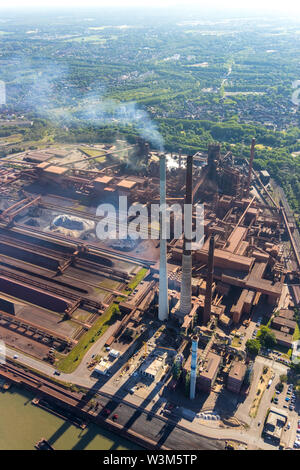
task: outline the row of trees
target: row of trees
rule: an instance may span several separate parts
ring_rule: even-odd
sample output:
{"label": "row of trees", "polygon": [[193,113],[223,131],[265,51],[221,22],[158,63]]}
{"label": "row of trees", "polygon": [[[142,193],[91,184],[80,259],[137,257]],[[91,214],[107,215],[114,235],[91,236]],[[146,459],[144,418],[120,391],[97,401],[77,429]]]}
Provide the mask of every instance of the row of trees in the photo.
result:
{"label": "row of trees", "polygon": [[267,348],[270,349],[274,347],[276,345],[277,341],[275,336],[271,329],[265,326],[262,326],[257,336],[257,339],[249,339],[246,343],[246,347],[247,353],[253,356],[256,356],[260,351],[261,347]]}

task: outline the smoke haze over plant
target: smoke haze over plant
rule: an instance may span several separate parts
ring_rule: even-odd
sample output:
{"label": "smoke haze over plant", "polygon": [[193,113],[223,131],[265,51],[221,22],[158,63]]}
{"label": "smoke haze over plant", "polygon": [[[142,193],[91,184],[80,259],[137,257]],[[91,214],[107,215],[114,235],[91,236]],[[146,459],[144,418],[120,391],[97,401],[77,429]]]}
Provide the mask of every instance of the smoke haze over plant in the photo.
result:
{"label": "smoke haze over plant", "polygon": [[[48,119],[54,123],[68,126],[79,123],[96,127],[117,126],[132,126],[142,138],[149,142],[155,149],[162,151],[164,147],[163,139],[156,125],[146,111],[142,109],[134,102],[119,102],[105,97],[105,87],[98,83],[93,83],[91,91],[82,91],[74,83],[69,83],[68,76],[68,67],[58,63],[46,62],[36,69],[29,80],[24,83],[24,91],[19,99],[18,104],[31,110],[41,117]],[[25,70],[33,67],[23,58],[18,57],[15,61],[22,61]],[[58,103],[62,103],[61,107]]]}

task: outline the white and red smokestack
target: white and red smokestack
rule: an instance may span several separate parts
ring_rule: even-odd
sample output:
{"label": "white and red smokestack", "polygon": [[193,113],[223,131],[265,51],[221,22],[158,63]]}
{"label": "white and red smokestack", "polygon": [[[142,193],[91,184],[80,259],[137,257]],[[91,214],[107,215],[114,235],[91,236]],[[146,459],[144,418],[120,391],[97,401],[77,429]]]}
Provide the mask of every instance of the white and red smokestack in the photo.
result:
{"label": "white and red smokestack", "polygon": [[181,315],[184,316],[189,314],[191,310],[192,280],[192,254],[191,250],[192,236],[192,190],[193,162],[193,155],[187,156],[186,175],[186,190],[184,216],[184,242],[182,260],[182,272],[181,285],[180,306],[179,310]]}
{"label": "white and red smokestack", "polygon": [[159,282],[159,309],[158,316],[159,320],[164,321],[168,319],[169,312],[168,291],[168,284],[167,261],[167,243],[165,234],[162,225],[166,223],[165,211],[166,213],[166,156],[161,154],[160,159],[160,215],[159,219],[160,233],[160,259]]}
{"label": "white and red smokestack", "polygon": [[208,257],[208,270],[207,274],[206,287],[205,302],[203,316],[203,324],[206,325],[210,321],[211,315],[212,293],[213,280],[214,266],[214,256],[215,242],[214,235],[212,235],[210,239]]}
{"label": "white and red smokestack", "polygon": [[255,138],[252,138],[250,156],[249,166],[248,175],[248,179],[247,181],[246,194],[248,198],[250,190],[251,182],[252,172],[254,156],[255,146],[255,142],[256,144]]}

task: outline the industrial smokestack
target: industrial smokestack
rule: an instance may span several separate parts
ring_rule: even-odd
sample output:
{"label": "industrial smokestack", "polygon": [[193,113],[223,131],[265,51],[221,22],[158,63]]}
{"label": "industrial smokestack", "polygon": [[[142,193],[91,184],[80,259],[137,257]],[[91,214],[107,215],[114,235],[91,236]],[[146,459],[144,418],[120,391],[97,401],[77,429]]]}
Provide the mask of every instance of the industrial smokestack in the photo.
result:
{"label": "industrial smokestack", "polygon": [[161,154],[160,159],[160,217],[159,221],[160,231],[160,261],[159,284],[159,311],[158,316],[161,321],[168,319],[169,312],[168,293],[168,284],[167,261],[167,246],[165,234],[163,232],[163,224],[166,220],[165,214],[166,210],[166,156]]}
{"label": "industrial smokestack", "polygon": [[197,358],[198,342],[198,338],[195,334],[192,339],[192,351],[191,366],[190,387],[190,398],[192,401],[195,397],[196,385],[197,365]]}
{"label": "industrial smokestack", "polygon": [[180,298],[180,314],[184,316],[189,314],[191,310],[191,298],[192,290],[191,286],[192,274],[192,255],[191,251],[192,235],[192,187],[193,165],[193,156],[187,156],[186,179],[186,192],[184,214],[184,241],[182,261],[181,295]]}
{"label": "industrial smokestack", "polygon": [[246,196],[248,197],[249,195],[251,183],[252,172],[254,156],[255,144],[255,138],[252,138],[251,148],[250,155],[249,168],[248,173],[248,177],[246,191]]}
{"label": "industrial smokestack", "polygon": [[206,284],[205,305],[204,304],[203,322],[205,326],[208,322],[209,322],[211,314],[212,292],[213,277],[214,267],[214,252],[215,244],[214,235],[212,235],[210,239],[209,247],[208,260],[208,270]]}
{"label": "industrial smokestack", "polygon": [[210,180],[214,181],[216,178],[216,171],[218,163],[220,159],[220,144],[219,144],[211,143],[213,144],[209,144],[208,149],[207,166],[208,164],[208,176]]}
{"label": "industrial smokestack", "polygon": [[179,168],[181,168],[182,158],[182,150],[180,147],[179,152],[178,164]]}

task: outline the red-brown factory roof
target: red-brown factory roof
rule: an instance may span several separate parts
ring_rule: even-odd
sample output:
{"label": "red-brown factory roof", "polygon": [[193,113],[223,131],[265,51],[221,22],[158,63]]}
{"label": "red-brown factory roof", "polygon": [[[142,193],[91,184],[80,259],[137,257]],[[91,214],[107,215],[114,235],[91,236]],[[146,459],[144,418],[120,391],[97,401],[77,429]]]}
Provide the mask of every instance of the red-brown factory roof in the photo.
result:
{"label": "red-brown factory roof", "polygon": [[292,286],[293,295],[295,300],[295,304],[297,307],[300,303],[300,286],[298,285],[292,285]]}
{"label": "red-brown factory roof", "polygon": [[[240,255],[223,250],[219,249],[215,249],[214,254],[214,263],[216,267],[227,269],[231,269],[245,271],[249,272],[252,266],[254,258],[252,258]],[[197,252],[197,256],[200,261],[207,263],[208,259],[208,251],[203,249],[203,248]]]}
{"label": "red-brown factory roof", "polygon": [[257,208],[251,207],[247,210],[247,214],[257,215],[259,212],[259,210]]}
{"label": "red-brown factory roof", "polygon": [[107,184],[113,180],[113,177],[104,175],[100,177],[98,177],[93,181],[96,183],[98,183]]}
{"label": "red-brown factory roof", "polygon": [[204,365],[204,369],[200,372],[200,377],[204,377],[212,380],[215,376],[218,370],[221,360],[220,356],[217,355],[211,352],[209,352],[207,356],[207,358]]}
{"label": "red-brown factory roof", "polygon": [[234,253],[238,247],[238,246],[246,235],[247,231],[247,228],[241,227],[236,227],[230,235],[227,243],[226,250],[230,252]]}
{"label": "red-brown factory roof", "polygon": [[244,305],[245,302],[249,292],[247,289],[244,289],[241,294],[236,304],[232,306],[231,311],[232,313],[236,312],[240,314],[242,312]]}
{"label": "red-brown factory roof", "polygon": [[295,330],[297,324],[295,321],[280,317],[280,316],[276,317],[275,317],[272,322],[272,327],[273,325],[278,326],[284,326],[289,328],[290,329]]}
{"label": "red-brown factory roof", "polygon": [[279,317],[285,318],[291,320],[295,319],[294,318],[294,312],[293,310],[285,309],[280,309],[279,312]]}
{"label": "red-brown factory roof", "polygon": [[45,168],[44,172],[59,175],[61,175],[65,174],[68,170],[68,168],[64,167],[54,166],[56,165],[50,165],[49,167]]}
{"label": "red-brown factory roof", "polygon": [[44,162],[48,160],[53,157],[53,154],[38,152],[29,152],[25,154],[25,160],[35,162]]}
{"label": "red-brown factory roof", "polygon": [[262,262],[256,261],[250,274],[248,279],[250,282],[259,279],[261,279],[263,276],[267,266],[267,262]]}
{"label": "red-brown factory roof", "polygon": [[119,187],[127,189],[131,189],[137,185],[136,181],[134,181],[127,179],[123,179],[116,185]]}
{"label": "red-brown factory roof", "polygon": [[37,168],[43,169],[51,165],[50,164],[48,161],[44,161],[44,162],[38,164],[36,167]]}
{"label": "red-brown factory roof", "polygon": [[247,368],[247,366],[243,363],[240,361],[235,361],[228,375],[229,378],[235,379],[241,381],[242,381],[245,375]]}
{"label": "red-brown factory roof", "polygon": [[245,285],[247,288],[252,289],[267,295],[273,295],[278,298],[281,294],[282,290],[282,284],[281,282],[277,282],[273,284],[272,283],[271,281],[264,279],[252,279],[248,281],[247,281]]}
{"label": "red-brown factory roof", "polygon": [[293,339],[293,335],[286,333],[283,332],[278,330],[272,329],[272,331],[274,334],[276,339],[279,343],[282,342],[286,343],[290,346],[292,345]]}
{"label": "red-brown factory roof", "polygon": [[242,241],[239,245],[236,251],[236,254],[240,255],[244,255],[244,254],[246,251],[249,245],[249,242],[245,241]]}

